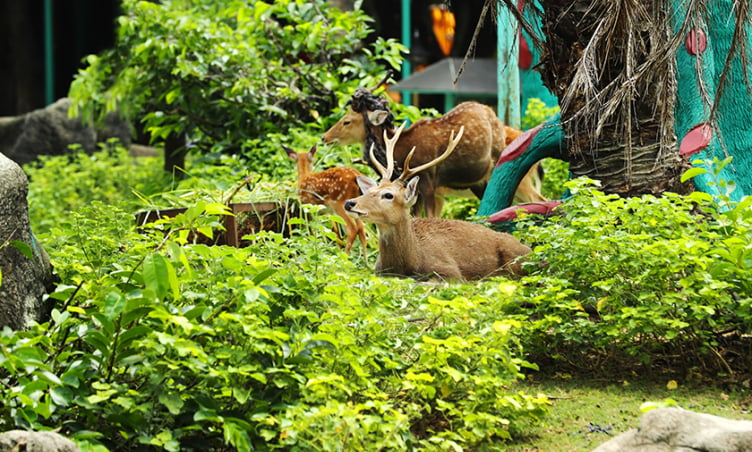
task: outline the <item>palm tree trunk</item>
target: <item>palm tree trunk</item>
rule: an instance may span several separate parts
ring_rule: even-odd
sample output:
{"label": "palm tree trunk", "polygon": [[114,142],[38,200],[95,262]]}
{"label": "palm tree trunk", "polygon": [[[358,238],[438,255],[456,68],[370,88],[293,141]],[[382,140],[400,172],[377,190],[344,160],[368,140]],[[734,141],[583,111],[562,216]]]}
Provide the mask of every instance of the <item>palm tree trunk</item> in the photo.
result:
{"label": "palm tree trunk", "polygon": [[665,191],[686,192],[692,189],[678,180],[685,166],[679,154],[673,128],[676,85],[675,59],[665,57],[673,34],[668,9],[660,0],[540,0],[543,11],[544,52],[542,58],[542,80],[560,99],[562,125],[570,153],[570,169],[574,177],[585,176],[601,181],[604,192],[628,196],[647,194],[658,195]]}

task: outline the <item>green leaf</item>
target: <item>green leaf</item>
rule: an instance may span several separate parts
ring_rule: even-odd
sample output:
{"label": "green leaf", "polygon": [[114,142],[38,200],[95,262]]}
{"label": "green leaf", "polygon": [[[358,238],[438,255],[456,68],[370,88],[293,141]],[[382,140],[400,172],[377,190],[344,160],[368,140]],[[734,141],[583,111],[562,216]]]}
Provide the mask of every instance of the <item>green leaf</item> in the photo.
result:
{"label": "green leaf", "polygon": [[706,174],[707,172],[708,171],[704,168],[698,167],[693,167],[683,173],[680,179],[682,183],[692,178],[702,174]]}
{"label": "green leaf", "polygon": [[134,340],[142,338],[148,335],[152,330],[150,327],[144,325],[140,325],[129,329],[122,333],[119,338],[118,342],[117,353],[119,354],[123,352]]}
{"label": "green leaf", "polygon": [[235,418],[229,419],[228,417],[223,424],[223,430],[225,441],[235,447],[236,450],[244,452],[254,450],[248,433],[251,429],[251,425],[246,422]]}
{"label": "green leaf", "polygon": [[168,92],[165,96],[165,101],[168,105],[173,104],[176,98],[181,95],[181,91],[180,87],[178,87]]}
{"label": "green leaf", "polygon": [[179,415],[184,404],[184,403],[179,394],[171,393],[166,393],[162,392],[158,398],[159,402],[169,409],[167,410],[173,415]]}
{"label": "green leaf", "polygon": [[87,397],[86,399],[89,403],[93,404],[97,404],[109,400],[115,393],[116,395],[118,391],[114,389],[109,389],[107,390],[97,391],[96,393]]}
{"label": "green leaf", "polygon": [[253,283],[257,285],[259,284],[266,279],[277,272],[277,268],[269,267],[262,271],[257,274],[253,279]]}
{"label": "green leaf", "polygon": [[83,339],[86,343],[90,345],[100,352],[101,356],[99,357],[94,356],[94,358],[106,362],[110,355],[110,351],[109,347],[111,342],[109,338],[111,336],[106,336],[99,331],[89,331]]}
{"label": "green leaf", "polygon": [[105,299],[104,310],[104,314],[109,320],[113,320],[117,318],[123,311],[126,305],[126,298],[121,294],[117,292],[110,292]]}
{"label": "green leaf", "polygon": [[219,416],[218,416],[215,410],[204,409],[200,409],[195,413],[193,417],[194,421],[204,421],[217,422],[223,419]]}
{"label": "green leaf", "polygon": [[173,259],[178,261],[182,265],[185,270],[187,274],[188,279],[193,279],[193,274],[192,269],[185,252],[183,248],[177,243],[173,241],[168,241],[167,246]]}
{"label": "green leaf", "polygon": [[145,259],[143,265],[143,277],[146,288],[152,290],[158,299],[164,299],[171,292],[174,299],[179,297],[179,284],[175,270],[170,261],[159,254],[151,254]]}
{"label": "green leaf", "polygon": [[34,254],[32,248],[26,243],[22,241],[13,240],[8,243],[17,249],[25,256],[29,259],[33,259]]}
{"label": "green leaf", "polygon": [[134,322],[142,319],[148,316],[150,312],[154,309],[152,306],[138,306],[140,307],[131,308],[126,311],[122,319],[123,325],[128,325]]}
{"label": "green leaf", "polygon": [[90,315],[98,321],[102,328],[105,333],[111,337],[115,335],[115,329],[114,322],[102,312],[94,312]]}
{"label": "green leaf", "polygon": [[70,405],[73,399],[74,395],[72,391],[68,388],[63,386],[59,386],[51,389],[50,392],[51,399],[56,406],[66,407]]}

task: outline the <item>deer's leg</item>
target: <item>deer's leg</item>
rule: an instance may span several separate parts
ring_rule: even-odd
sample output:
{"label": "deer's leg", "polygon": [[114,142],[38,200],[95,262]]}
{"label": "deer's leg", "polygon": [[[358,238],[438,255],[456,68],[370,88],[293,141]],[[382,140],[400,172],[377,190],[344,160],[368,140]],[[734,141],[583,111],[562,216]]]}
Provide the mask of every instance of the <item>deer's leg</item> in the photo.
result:
{"label": "deer's leg", "polygon": [[[420,179],[418,190],[422,199],[422,202],[425,209],[425,216],[429,218],[437,217],[436,200],[436,193],[434,183],[429,176],[424,179]],[[440,212],[441,204],[439,207],[439,214]]]}
{"label": "deer's leg", "polygon": [[441,214],[444,202],[444,198],[441,196],[434,196],[434,214],[437,218],[441,216]]}
{"label": "deer's leg", "polygon": [[346,227],[346,237],[345,252],[349,253],[354,241],[358,234],[358,227],[354,219],[347,214],[344,208],[344,203],[337,203],[333,206],[335,213],[344,219]]}
{"label": "deer's leg", "polygon": [[469,188],[474,195],[479,199],[482,199],[484,195],[487,184],[486,182],[482,182],[482,183],[477,184],[470,187]]}
{"label": "deer's leg", "polygon": [[332,224],[332,228],[337,238],[337,240],[341,241],[342,240],[342,236],[340,230],[340,225],[336,222],[333,221]]}
{"label": "deer's leg", "polygon": [[359,218],[355,220],[357,230],[361,243],[362,247],[362,251],[364,260],[366,259],[367,253],[367,248],[366,237],[365,226]]}

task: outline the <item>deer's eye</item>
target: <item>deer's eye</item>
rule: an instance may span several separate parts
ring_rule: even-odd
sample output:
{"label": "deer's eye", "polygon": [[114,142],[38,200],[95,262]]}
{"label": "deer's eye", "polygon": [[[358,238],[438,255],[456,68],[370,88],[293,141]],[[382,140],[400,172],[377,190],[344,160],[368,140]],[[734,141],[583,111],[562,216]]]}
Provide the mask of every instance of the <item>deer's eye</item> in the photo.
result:
{"label": "deer's eye", "polygon": [[394,194],[390,192],[386,192],[382,194],[382,199],[392,200],[394,198]]}
{"label": "deer's eye", "polygon": [[352,122],[348,120],[346,121],[345,122],[344,120],[343,125],[345,125],[345,126],[350,124]]}

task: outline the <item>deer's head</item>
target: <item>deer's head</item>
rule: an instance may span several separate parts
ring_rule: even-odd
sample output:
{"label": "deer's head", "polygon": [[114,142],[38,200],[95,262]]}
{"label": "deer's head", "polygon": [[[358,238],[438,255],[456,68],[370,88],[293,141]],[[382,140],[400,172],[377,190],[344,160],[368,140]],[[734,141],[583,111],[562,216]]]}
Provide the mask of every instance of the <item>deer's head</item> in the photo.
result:
{"label": "deer's head", "polygon": [[[388,101],[373,92],[381,85],[371,88],[358,88],[347,103],[349,107],[346,113],[336,124],[326,131],[322,138],[324,143],[335,143],[340,145],[359,144],[365,143],[369,135],[378,132],[379,136],[384,128],[393,128],[393,116],[388,105]],[[382,82],[387,80],[389,73]]]}
{"label": "deer's head", "polygon": [[387,166],[383,166],[373,157],[373,145],[371,149],[372,160],[382,178],[380,184],[366,176],[359,176],[357,182],[363,194],[359,197],[348,200],[345,204],[345,210],[353,217],[363,217],[366,221],[377,224],[394,224],[409,217],[410,209],[417,199],[417,188],[419,177],[415,174],[438,164],[449,156],[459,142],[464,131],[463,126],[456,135],[452,132],[450,142],[444,152],[437,158],[415,168],[410,168],[409,164],[415,150],[414,146],[404,162],[404,168],[400,176],[393,181],[391,180],[394,169],[394,147],[404,127],[404,122],[396,131],[391,139],[384,132],[384,139],[386,144]]}
{"label": "deer's head", "polygon": [[299,152],[283,145],[283,149],[291,160],[296,162],[299,178],[303,178],[312,172],[314,157],[318,147],[315,144],[308,152]]}

